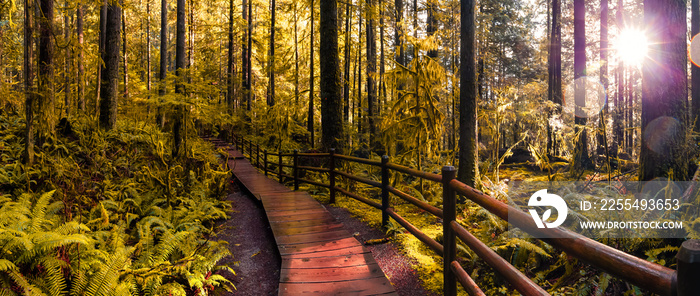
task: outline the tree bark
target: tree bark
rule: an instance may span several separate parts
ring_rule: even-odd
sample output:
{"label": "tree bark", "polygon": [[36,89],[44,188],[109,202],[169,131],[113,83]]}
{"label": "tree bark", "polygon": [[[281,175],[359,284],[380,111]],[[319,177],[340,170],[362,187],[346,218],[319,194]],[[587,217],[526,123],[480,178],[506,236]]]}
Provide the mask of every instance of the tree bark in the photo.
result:
{"label": "tree bark", "polygon": [[[186,35],[186,13],[185,0],[177,0],[176,25],[176,45],[175,70],[177,77],[177,81],[175,87],[175,92],[180,95],[179,98],[184,100],[185,91],[186,67],[185,69],[186,57],[185,49]],[[184,109],[181,104],[178,104],[175,110],[173,122],[173,144],[172,155],[174,158],[180,155],[180,150],[183,139],[182,122],[183,124]]]}
{"label": "tree bark", "polygon": [[356,70],[357,87],[356,90],[356,108],[357,114],[356,118],[358,137],[361,143],[362,142],[363,126],[363,116],[362,99],[363,101],[362,92],[362,56],[361,52],[363,43],[361,38],[362,34],[362,27],[363,21],[362,14],[362,10],[361,6],[358,6],[359,21],[358,22],[358,44]]}
{"label": "tree bark", "polygon": [[84,36],[84,14],[84,6],[81,1],[78,5],[77,12],[76,29],[77,33],[78,45],[78,58],[77,62],[78,74],[78,83],[77,87],[78,91],[78,98],[79,106],[80,110],[84,112],[86,108],[85,96],[84,91],[85,86],[84,82],[85,78],[84,63],[83,64],[84,54],[83,50]]}
{"label": "tree bark", "polygon": [[248,50],[246,56],[246,90],[245,90],[247,101],[247,110],[251,112],[252,104],[252,65],[251,61],[252,51],[252,34],[253,28],[252,17],[252,0],[248,1],[247,36],[247,46]]}
{"label": "tree bark", "polygon": [[[622,107],[624,100],[624,66],[622,60],[618,60],[615,78],[616,76],[617,89],[615,99],[615,108],[613,111],[613,142],[612,153],[614,157],[617,157],[620,146],[625,147],[623,146],[624,136],[622,126],[623,109]],[[622,19],[623,4],[622,0],[618,0],[616,10],[616,23],[617,21],[618,34],[621,34],[623,27],[623,17]]]}
{"label": "tree bark", "polygon": [[577,131],[581,130],[576,144],[574,154],[574,160],[572,164],[575,169],[583,169],[591,167],[590,157],[588,153],[587,136],[587,132],[585,126],[587,122],[584,109],[586,105],[587,96],[586,91],[586,73],[585,14],[585,0],[574,0],[574,91],[575,111],[576,115],[575,122]]}
{"label": "tree bark", "polygon": [[40,33],[39,39],[38,84],[40,96],[38,97],[39,107],[39,122],[37,131],[41,140],[53,135],[55,117],[55,98],[54,93],[55,89],[54,68],[54,37],[53,33],[54,11],[54,4],[53,0],[40,0],[40,7],[39,27]]}
{"label": "tree bark", "polygon": [[598,96],[604,96],[605,100],[603,108],[599,114],[599,130],[597,134],[597,141],[598,149],[597,154],[607,153],[606,137],[606,127],[605,122],[609,107],[607,98],[608,80],[608,16],[609,13],[608,8],[608,0],[601,0],[600,25],[600,59],[601,63],[600,74],[600,81],[604,88]]}
{"label": "tree bark", "polygon": [[72,48],[70,32],[70,25],[71,23],[68,11],[64,15],[64,39],[66,43],[65,47],[64,58],[64,69],[63,73],[64,83],[64,107],[67,117],[70,111],[70,106],[72,98],[71,79],[71,68],[72,58],[71,54]]}
{"label": "tree bark", "polygon": [[395,43],[395,56],[396,62],[401,65],[405,65],[405,61],[404,46],[403,42],[404,37],[403,15],[403,7],[404,5],[403,0],[395,0],[395,8],[396,12],[395,19]]}
{"label": "tree bark", "polygon": [[123,40],[122,41],[123,68],[124,94],[124,99],[129,99],[129,91],[128,84],[129,86],[128,71],[128,61],[127,46],[126,21],[124,9],[122,9],[121,14],[121,19],[122,17],[121,24],[122,32],[124,32],[122,36]]}
{"label": "tree bark", "polygon": [[95,114],[99,114],[99,101],[101,97],[102,81],[102,72],[104,67],[105,51],[105,39],[106,29],[107,21],[106,23],[107,15],[107,4],[108,0],[102,0],[102,5],[100,9],[100,26],[98,54],[99,56],[97,71],[96,75],[97,77],[96,89],[95,104]]}
{"label": "tree bark", "polygon": [[460,117],[459,121],[460,125],[459,132],[460,136],[459,143],[460,150],[459,157],[459,167],[457,179],[466,184],[473,187],[478,181],[478,150],[476,80],[475,63],[475,0],[462,0],[460,9],[461,15],[461,19],[460,32],[461,36],[460,43],[460,89]]}
{"label": "tree bark", "polygon": [[[146,0],[147,16],[146,35],[146,45],[147,67],[146,73],[147,87],[148,96],[149,102],[151,97],[151,30],[150,32],[151,23],[150,0]],[[150,114],[150,103],[149,105],[149,116]]]}
{"label": "tree bark", "polygon": [[[366,34],[367,42],[366,47],[367,69],[367,97],[367,106],[368,114],[367,114],[369,129],[369,139],[374,140],[375,138],[375,118],[377,98],[377,92],[375,79],[376,75],[376,44],[374,18],[374,13],[375,9],[374,0],[367,0],[367,10],[368,14],[366,20],[366,27],[367,25]],[[375,145],[371,142],[370,148]]]}
{"label": "tree bark", "polygon": [[[437,30],[438,25],[437,20],[435,13],[436,13],[437,5],[434,0],[426,0],[426,9],[428,13],[426,31],[429,37],[435,36],[434,35]],[[436,59],[438,56],[438,52],[436,48],[428,50],[427,56],[431,58]]]}
{"label": "tree bark", "polygon": [[346,3],[345,20],[345,37],[344,60],[344,76],[343,83],[344,113],[344,118],[345,122],[349,122],[350,100],[350,49],[351,47],[350,36],[352,20],[352,14],[350,13],[350,9],[351,3]]}
{"label": "tree bark", "polygon": [[270,89],[267,104],[268,102],[268,106],[275,106],[275,70],[274,66],[275,60],[275,15],[276,5],[275,0],[270,0],[271,17],[270,36],[270,44],[269,70],[270,76],[269,81]]}
{"label": "tree bark", "polygon": [[106,28],[105,35],[105,56],[102,76],[100,104],[100,126],[106,130],[110,130],[114,128],[116,123],[117,107],[119,68],[119,58],[121,35],[120,26],[121,28],[121,4],[114,0],[110,0],[107,10]]}
{"label": "tree bark", "polygon": [[342,112],[343,104],[340,86],[340,73],[338,51],[337,2],[334,0],[321,0],[320,5],[320,52],[325,53],[320,58],[320,85],[322,128],[321,144],[324,151],[330,151],[331,148],[335,148],[342,152],[342,144],[344,140],[343,129],[343,116]]}
{"label": "tree bark", "polygon": [[[560,0],[552,0],[551,11],[552,17],[551,22],[552,26],[550,32],[549,64],[548,83],[548,99],[561,107],[562,101],[561,66],[561,17]],[[548,124],[548,135],[547,152],[548,156],[553,156],[557,154],[556,134],[553,126]],[[560,112],[560,108],[557,106],[550,116],[555,116]]]}
{"label": "tree bark", "polygon": [[379,14],[379,28],[380,32],[379,41],[380,45],[379,52],[379,65],[378,98],[376,111],[377,116],[381,115],[382,106],[386,103],[386,89],[384,77],[385,73],[385,61],[384,40],[385,36],[384,19],[384,0],[379,0],[379,6],[378,4]]}
{"label": "tree bark", "polygon": [[[234,41],[234,34],[233,30],[234,26],[234,0],[229,0],[229,16],[228,39],[228,47],[227,74],[227,86],[226,97],[227,109],[230,114],[235,107],[233,95],[234,83]],[[246,9],[244,7],[243,11],[244,17]],[[244,46],[244,52],[245,50],[245,44]]]}
{"label": "tree bark", "polygon": [[644,23],[654,24],[654,30],[648,31],[649,46],[648,55],[642,66],[642,110],[641,121],[642,138],[640,160],[639,181],[647,181],[659,177],[666,177],[676,180],[688,180],[688,161],[686,135],[687,77],[686,34],[687,26],[685,1],[661,0],[644,0]]}
{"label": "tree bark", "polygon": [[310,11],[311,11],[310,24],[311,29],[310,38],[310,61],[309,96],[308,108],[307,129],[310,134],[310,146],[314,147],[315,140],[314,133],[314,103],[313,105],[314,97],[314,0],[311,0]]}
{"label": "tree bark", "polygon": [[34,86],[34,36],[33,38],[34,25],[33,19],[34,13],[34,1],[30,0],[24,0],[24,54],[23,58],[25,102],[25,108],[26,124],[24,150],[24,163],[28,165],[32,165],[34,161],[34,114],[36,101],[35,96],[36,90]]}
{"label": "tree bark", "polygon": [[[159,101],[161,104],[163,100],[162,97],[166,94],[167,80],[166,82],[167,76],[168,64],[167,60],[168,56],[168,34],[167,11],[167,0],[161,0],[161,18],[160,39],[159,84]],[[157,124],[161,126],[161,129],[164,125],[164,117],[163,112],[160,104],[157,108]]]}
{"label": "tree bark", "polygon": [[294,52],[295,63],[294,84],[294,93],[295,97],[294,114],[294,118],[297,119],[297,112],[300,106],[299,105],[299,66],[298,33],[298,10],[297,3],[298,2],[294,1]]}

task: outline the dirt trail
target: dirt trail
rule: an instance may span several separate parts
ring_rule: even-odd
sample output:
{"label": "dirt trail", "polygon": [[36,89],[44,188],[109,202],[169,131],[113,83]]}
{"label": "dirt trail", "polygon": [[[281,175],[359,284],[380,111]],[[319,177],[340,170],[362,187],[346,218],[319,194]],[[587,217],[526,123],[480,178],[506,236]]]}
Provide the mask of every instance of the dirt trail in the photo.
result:
{"label": "dirt trail", "polygon": [[252,198],[241,192],[236,184],[231,184],[228,199],[233,205],[233,211],[230,218],[222,225],[222,230],[217,238],[229,241],[229,248],[233,256],[226,259],[222,264],[227,264],[235,270],[236,275],[232,280],[237,289],[232,295],[278,295],[279,273],[281,266],[280,258],[265,214],[261,207],[254,202]]}

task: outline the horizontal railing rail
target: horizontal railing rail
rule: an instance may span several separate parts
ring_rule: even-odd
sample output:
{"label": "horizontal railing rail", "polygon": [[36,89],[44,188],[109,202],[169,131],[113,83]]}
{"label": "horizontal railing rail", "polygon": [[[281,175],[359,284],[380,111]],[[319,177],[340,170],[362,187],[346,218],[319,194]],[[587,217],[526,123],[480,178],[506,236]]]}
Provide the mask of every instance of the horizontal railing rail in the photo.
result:
{"label": "horizontal railing rail", "polygon": [[[300,182],[328,188],[330,193],[329,203],[335,203],[337,192],[382,211],[382,224],[385,228],[391,218],[436,253],[444,258],[444,295],[456,295],[456,285],[458,281],[470,295],[484,295],[456,258],[456,243],[459,239],[502,276],[522,295],[549,295],[545,290],[475,237],[456,221],[456,195],[460,195],[472,201],[501,219],[536,237],[544,235],[528,214],[481,192],[455,179],[456,171],[451,165],[443,167],[441,174],[426,172],[388,162],[388,157],[384,156],[379,161],[334,153],[333,149],[328,153],[300,153],[296,150],[290,153],[260,151],[260,146],[238,135],[232,139],[239,151],[266,174],[275,173],[282,184],[285,180],[293,182],[296,191]],[[672,296],[696,295],[700,287],[700,240],[688,240],[683,243],[678,254],[678,266],[676,270],[642,259],[560,227],[548,230],[547,237],[542,240],[574,257],[621,279],[656,294]],[[439,183],[443,189],[443,208],[441,209],[389,185],[389,172],[396,172]],[[391,194],[443,220],[443,244],[428,236],[395,211],[388,202]],[[379,167],[381,171],[381,182],[336,169],[336,161],[346,161]],[[337,176],[381,189],[381,203],[335,185]],[[299,166],[299,157],[328,158],[327,167]],[[329,184],[301,178],[300,171],[312,171],[329,175]],[[268,161],[268,156],[277,156],[277,163]],[[285,164],[284,158],[291,158],[289,164]],[[286,174],[284,168],[291,169]],[[268,168],[275,167],[277,171]]]}

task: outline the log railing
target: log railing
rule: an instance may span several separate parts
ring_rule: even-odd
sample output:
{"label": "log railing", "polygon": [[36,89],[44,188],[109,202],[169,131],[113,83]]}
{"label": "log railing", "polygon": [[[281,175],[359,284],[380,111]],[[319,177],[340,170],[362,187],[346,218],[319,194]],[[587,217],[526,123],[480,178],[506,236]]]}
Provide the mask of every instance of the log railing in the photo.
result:
{"label": "log railing", "polygon": [[[293,182],[295,191],[301,182],[328,188],[330,193],[330,204],[335,202],[337,192],[378,209],[382,211],[382,225],[386,227],[391,218],[444,259],[444,295],[456,295],[458,281],[471,296],[484,294],[458,262],[456,255],[456,240],[460,240],[508,281],[521,295],[549,295],[546,291],[474,236],[456,221],[456,195],[460,195],[472,201],[500,218],[534,236],[545,236],[528,214],[493,198],[455,179],[456,171],[451,165],[443,167],[441,175],[417,170],[389,162],[389,158],[385,155],[379,161],[338,154],[333,149],[328,153],[300,153],[296,150],[291,153],[271,153],[241,136],[234,136],[233,140],[237,148],[255,165],[266,174],[276,174],[280,182],[284,184],[284,177]],[[572,256],[623,280],[656,294],[672,296],[698,295],[700,288],[700,240],[688,240],[683,243],[677,257],[677,270],[644,260],[560,227],[548,230],[548,238],[542,240]],[[439,183],[443,189],[443,209],[437,208],[389,185],[389,175],[392,171]],[[389,193],[443,220],[443,245],[421,231],[394,210],[389,203]],[[381,204],[335,185],[338,176],[381,189]],[[354,162],[377,167],[381,170],[381,182],[367,179],[338,169],[338,161]],[[303,170],[325,173],[329,174],[329,184],[301,178],[298,174]],[[327,167],[299,166],[299,157],[328,158]],[[284,158],[291,158],[291,165],[284,164]],[[269,156],[277,156],[277,162],[270,161]],[[284,174],[284,168],[292,169],[290,174]],[[276,166],[276,171],[269,169]]]}

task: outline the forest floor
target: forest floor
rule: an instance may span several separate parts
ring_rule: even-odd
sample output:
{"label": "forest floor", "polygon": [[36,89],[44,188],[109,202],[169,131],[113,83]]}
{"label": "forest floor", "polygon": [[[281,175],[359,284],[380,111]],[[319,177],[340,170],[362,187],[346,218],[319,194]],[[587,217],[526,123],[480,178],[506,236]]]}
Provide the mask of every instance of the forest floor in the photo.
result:
{"label": "forest floor", "polygon": [[[228,241],[232,256],[220,263],[231,265],[237,274],[231,280],[238,290],[225,295],[277,295],[278,291],[281,262],[274,239],[262,206],[250,196],[242,191],[236,183],[232,183],[229,190],[228,200],[233,203],[231,217],[220,225],[221,230],[216,238]],[[418,263],[402,252],[390,241],[385,243],[370,245],[365,245],[372,253],[375,259],[396,289],[399,295],[438,295],[425,290],[421,285],[421,281],[419,276],[412,266]],[[384,232],[361,221],[344,208],[325,205],[329,212],[363,243],[370,240],[385,238]]]}

